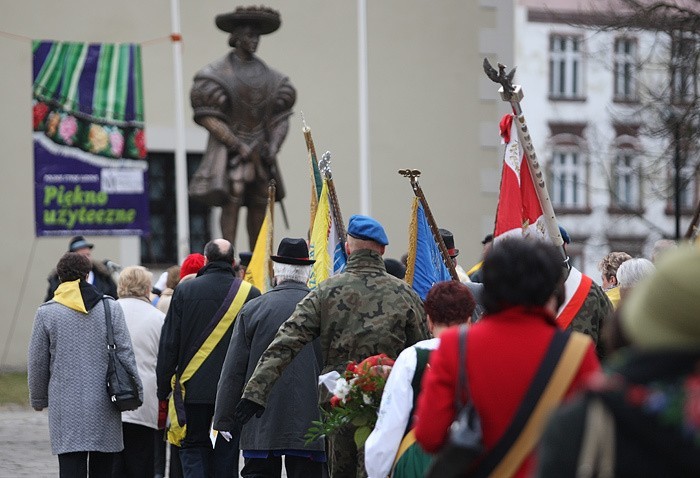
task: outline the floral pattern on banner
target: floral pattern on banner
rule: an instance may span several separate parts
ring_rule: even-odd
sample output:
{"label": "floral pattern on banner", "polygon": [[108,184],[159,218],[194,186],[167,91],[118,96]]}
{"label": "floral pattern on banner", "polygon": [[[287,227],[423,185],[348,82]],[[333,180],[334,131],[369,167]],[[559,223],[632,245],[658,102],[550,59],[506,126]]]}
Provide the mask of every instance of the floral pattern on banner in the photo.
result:
{"label": "floral pattern on banner", "polygon": [[358,448],[362,446],[376,424],[378,411],[383,390],[394,362],[391,358],[384,354],[380,354],[367,358],[359,363],[351,362],[347,365],[344,376],[337,380],[330,402],[330,411],[322,409],[323,420],[314,422],[305,437],[309,443],[324,435],[334,434],[350,425],[356,427],[354,438]]}
{"label": "floral pattern on banner", "polygon": [[35,100],[33,106],[33,128],[35,132],[42,132],[54,142],[61,145],[77,147],[84,151],[104,157],[113,158],[146,159],[147,153],[145,135],[143,128],[137,127],[109,125],[90,121],[71,114],[57,107],[52,107],[48,103]]}

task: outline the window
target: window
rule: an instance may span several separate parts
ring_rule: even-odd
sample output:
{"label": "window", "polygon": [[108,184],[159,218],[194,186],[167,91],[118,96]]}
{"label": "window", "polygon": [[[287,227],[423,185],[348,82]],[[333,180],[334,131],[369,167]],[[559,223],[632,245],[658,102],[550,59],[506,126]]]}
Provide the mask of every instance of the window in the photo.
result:
{"label": "window", "polygon": [[614,99],[620,101],[632,101],[636,100],[636,65],[637,43],[635,39],[627,38],[619,38],[615,40],[614,65]]}
{"label": "window", "polygon": [[672,38],[671,55],[671,99],[674,104],[683,104],[692,102],[695,98],[697,92],[698,48],[698,36],[690,32],[675,32]]}
{"label": "window", "polygon": [[612,191],[612,205],[623,210],[636,210],[640,209],[642,205],[641,198],[641,180],[639,163],[638,158],[635,152],[631,150],[618,151],[614,161]]}
{"label": "window", "polygon": [[[151,234],[141,238],[141,263],[152,265],[170,265],[178,263],[177,236],[174,159],[174,153],[155,153],[149,152],[149,198]],[[195,251],[202,251],[204,246],[209,239],[209,208],[195,201],[189,201],[190,239],[190,250]],[[192,176],[201,160],[201,154],[187,154],[188,177]]]}
{"label": "window", "polygon": [[[680,199],[681,211],[686,212],[693,211],[696,206],[697,200],[697,177],[696,166],[693,164],[686,164],[681,169]],[[671,190],[673,191],[675,187],[675,179],[672,172],[671,177]],[[672,195],[672,208],[675,207],[675,201]]]}
{"label": "window", "polygon": [[552,204],[556,207],[567,209],[583,209],[587,207],[586,174],[586,165],[581,152],[574,149],[558,149],[553,152],[551,167],[551,176],[552,192],[551,196]]}
{"label": "window", "polygon": [[582,40],[579,36],[553,35],[550,38],[550,96],[554,98],[569,99],[577,99],[582,97],[582,55],[581,48]]}

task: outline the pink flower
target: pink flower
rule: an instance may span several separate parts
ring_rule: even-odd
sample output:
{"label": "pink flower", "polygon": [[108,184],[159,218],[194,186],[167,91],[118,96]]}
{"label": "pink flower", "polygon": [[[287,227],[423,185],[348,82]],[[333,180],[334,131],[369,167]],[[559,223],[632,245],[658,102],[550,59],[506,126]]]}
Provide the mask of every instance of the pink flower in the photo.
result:
{"label": "pink flower", "polygon": [[65,144],[72,145],[74,141],[74,135],[76,134],[78,127],[76,118],[72,116],[68,115],[63,117],[59,126],[59,135]]}
{"label": "pink flower", "polygon": [[121,157],[123,152],[124,144],[124,139],[121,133],[117,130],[111,132],[109,136],[111,148],[114,156],[117,157]]}

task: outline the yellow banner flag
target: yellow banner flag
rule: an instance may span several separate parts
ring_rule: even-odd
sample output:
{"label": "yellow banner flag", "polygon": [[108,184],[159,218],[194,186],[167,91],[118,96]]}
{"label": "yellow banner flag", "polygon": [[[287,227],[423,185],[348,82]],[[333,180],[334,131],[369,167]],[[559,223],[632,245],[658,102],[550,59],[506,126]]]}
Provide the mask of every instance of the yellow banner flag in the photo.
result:
{"label": "yellow banner flag", "polygon": [[314,226],[311,235],[309,256],[316,261],[313,266],[308,285],[311,290],[330,276],[332,269],[333,261],[328,250],[329,237],[332,224],[331,217],[331,212],[328,191],[327,181],[324,179],[314,222]]}
{"label": "yellow banner flag", "polygon": [[255,286],[264,294],[273,287],[272,282],[273,277],[272,268],[272,263],[270,257],[272,254],[273,231],[272,208],[275,202],[268,201],[268,205],[265,217],[257,238],[250,262],[246,270],[245,276],[245,280]]}

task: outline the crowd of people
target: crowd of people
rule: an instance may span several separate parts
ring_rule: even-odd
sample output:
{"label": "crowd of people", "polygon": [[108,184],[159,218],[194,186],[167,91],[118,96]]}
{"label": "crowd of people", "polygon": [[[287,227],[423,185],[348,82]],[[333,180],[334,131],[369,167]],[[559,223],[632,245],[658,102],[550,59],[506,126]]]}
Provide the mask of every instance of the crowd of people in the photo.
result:
{"label": "crowd of people", "polygon": [[[423,301],[403,278],[405,263],[384,257],[389,240],[380,222],[357,214],[347,222],[347,269],[309,289],[307,284],[314,261],[305,238],[282,238],[273,257],[274,287],[264,294],[243,279],[245,267],[229,241],[217,238],[156,278],[141,265],[123,268],[116,281],[90,257],[94,245],[81,236],[75,237],[51,274],[46,302],[37,309],[28,355],[29,401],[35,410],[48,409],[51,444],[62,477],[165,477],[255,477],[300,477],[434,477],[436,466],[460,467],[453,476],[700,476],[700,305],[700,247],[662,243],[650,260],[614,250],[599,262],[601,286],[569,264],[565,250],[533,239],[485,237],[481,261],[468,272],[457,264],[458,251],[451,231],[439,230],[460,280],[435,283]],[[349,421],[323,438],[307,438],[311,425],[332,418],[334,390],[318,384],[328,376],[343,374],[348,365],[382,353],[395,361],[386,381],[373,430],[361,439],[362,425]],[[120,412],[110,401],[104,381],[108,365],[106,311],[111,315],[117,356],[136,382],[143,404],[135,410]],[[466,406],[478,417],[479,455],[467,464],[448,461],[457,422]]]}

